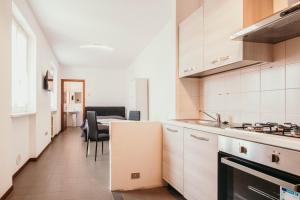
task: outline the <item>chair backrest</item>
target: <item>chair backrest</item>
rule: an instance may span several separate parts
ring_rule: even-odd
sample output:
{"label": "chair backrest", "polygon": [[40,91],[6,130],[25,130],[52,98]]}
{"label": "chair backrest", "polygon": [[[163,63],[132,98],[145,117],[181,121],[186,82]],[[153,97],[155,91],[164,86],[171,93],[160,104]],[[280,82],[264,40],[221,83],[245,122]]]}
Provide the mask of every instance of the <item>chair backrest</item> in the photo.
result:
{"label": "chair backrest", "polygon": [[96,129],[98,129],[97,125],[96,112],[94,111],[87,111],[87,115],[88,127],[88,139],[95,140],[96,140],[98,135],[98,130]]}
{"label": "chair backrest", "polygon": [[124,118],[126,117],[126,111],[125,107],[86,107],[85,110],[87,114],[87,111],[94,111],[96,112],[96,116],[120,116]]}
{"label": "chair backrest", "polygon": [[130,111],[129,114],[129,120],[136,121],[140,121],[140,117],[141,119],[140,115],[140,111]]}

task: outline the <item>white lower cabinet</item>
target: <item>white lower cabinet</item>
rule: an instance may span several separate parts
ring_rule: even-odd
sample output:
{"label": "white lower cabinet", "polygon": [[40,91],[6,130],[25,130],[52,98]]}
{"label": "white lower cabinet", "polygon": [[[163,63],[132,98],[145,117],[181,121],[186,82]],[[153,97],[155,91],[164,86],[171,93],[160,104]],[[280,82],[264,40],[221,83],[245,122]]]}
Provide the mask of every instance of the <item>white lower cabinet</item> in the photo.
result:
{"label": "white lower cabinet", "polygon": [[218,135],[201,131],[180,127],[164,125],[163,140],[163,179],[166,181],[183,195],[188,200],[218,200]]}
{"label": "white lower cabinet", "polygon": [[174,126],[165,125],[164,127],[163,134],[163,179],[181,193],[183,194],[183,128]]}
{"label": "white lower cabinet", "polygon": [[184,129],[184,195],[186,199],[191,200],[217,200],[218,194],[218,154],[218,137],[217,135],[195,130],[188,129]]}

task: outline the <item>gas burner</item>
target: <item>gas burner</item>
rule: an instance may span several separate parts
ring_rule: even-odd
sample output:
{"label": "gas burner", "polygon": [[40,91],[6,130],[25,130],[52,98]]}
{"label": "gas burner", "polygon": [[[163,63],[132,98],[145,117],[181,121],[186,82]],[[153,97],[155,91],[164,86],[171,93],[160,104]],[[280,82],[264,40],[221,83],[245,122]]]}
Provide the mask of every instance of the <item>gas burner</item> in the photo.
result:
{"label": "gas burner", "polygon": [[235,129],[242,129],[248,131],[261,133],[277,135],[292,137],[300,138],[300,128],[298,125],[291,123],[287,123],[281,124],[270,122],[266,122],[268,123],[253,123],[255,124],[249,123],[242,123],[242,125],[237,127],[232,127]]}

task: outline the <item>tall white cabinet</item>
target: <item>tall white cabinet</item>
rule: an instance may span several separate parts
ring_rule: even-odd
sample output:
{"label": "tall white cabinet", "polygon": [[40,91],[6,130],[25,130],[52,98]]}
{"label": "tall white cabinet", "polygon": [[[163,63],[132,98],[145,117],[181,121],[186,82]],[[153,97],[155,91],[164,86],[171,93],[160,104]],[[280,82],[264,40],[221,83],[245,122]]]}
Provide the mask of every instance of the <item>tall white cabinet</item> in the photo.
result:
{"label": "tall white cabinet", "polygon": [[149,98],[148,83],[148,79],[138,78],[139,79],[134,79],[130,81],[129,94],[129,104],[128,111],[132,110],[135,111],[140,111],[141,113],[141,120],[148,120],[149,118]]}

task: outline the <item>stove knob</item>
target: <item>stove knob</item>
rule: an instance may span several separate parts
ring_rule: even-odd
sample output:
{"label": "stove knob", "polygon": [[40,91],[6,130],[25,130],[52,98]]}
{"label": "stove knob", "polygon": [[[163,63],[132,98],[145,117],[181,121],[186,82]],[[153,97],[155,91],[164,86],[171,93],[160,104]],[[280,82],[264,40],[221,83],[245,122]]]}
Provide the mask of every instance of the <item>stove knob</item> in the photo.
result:
{"label": "stove knob", "polygon": [[241,146],[240,149],[240,153],[245,154],[247,154],[247,148],[243,146]]}
{"label": "stove knob", "polygon": [[279,163],[280,159],[279,155],[273,154],[272,155],[272,162],[275,163]]}

